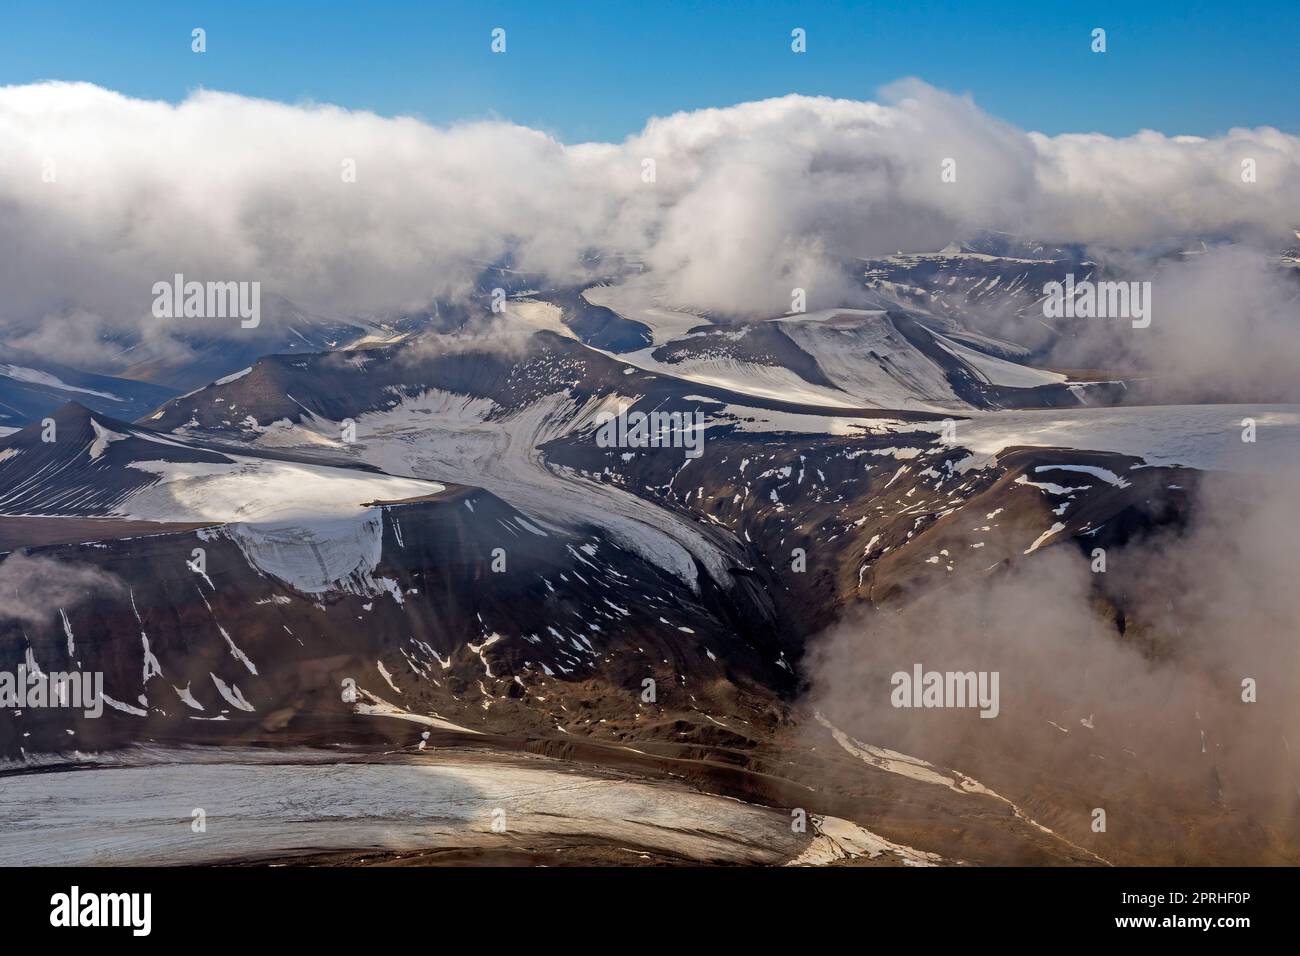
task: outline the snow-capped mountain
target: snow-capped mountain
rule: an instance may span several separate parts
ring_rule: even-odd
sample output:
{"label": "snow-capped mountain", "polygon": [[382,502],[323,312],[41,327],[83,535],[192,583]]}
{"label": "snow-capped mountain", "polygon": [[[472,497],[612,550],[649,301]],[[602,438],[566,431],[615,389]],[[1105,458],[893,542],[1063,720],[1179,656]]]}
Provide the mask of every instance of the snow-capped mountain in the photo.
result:
{"label": "snow-capped mountain", "polygon": [[[103,673],[104,717],[27,709],[0,738],[10,758],[146,743],[481,747],[581,754],[592,763],[688,777],[714,793],[856,819],[877,799],[928,818],[960,820],[971,841],[937,840],[930,828],[885,827],[906,851],[979,862],[1136,860],[1158,851],[1145,835],[1108,856],[1087,848],[1069,801],[1101,779],[1141,803],[1126,764],[1130,733],[1099,718],[1088,746],[1108,767],[1063,770],[1050,792],[1017,769],[1006,743],[972,743],[966,755],[906,753],[896,741],[866,742],[805,702],[809,675],[823,672],[824,635],[867,613],[872,629],[938,595],[992,589],[1067,560],[1086,564],[1194,526],[1204,474],[1256,475],[1300,466],[1300,408],[1124,405],[1122,383],[1083,383],[1031,361],[1032,349],[966,325],[966,311],[910,302],[740,321],[672,310],[607,283],[576,290],[516,289],[495,325],[469,332],[470,309],[440,332],[416,324],[350,347],[263,355],[129,422],[73,403],[0,440],[0,572],[49,577],[74,568],[83,584],[42,613],[0,621],[0,667]],[[1002,249],[895,261],[889,268],[979,285],[978,272],[1057,269],[1062,260],[1008,260]],[[1152,625],[1144,602],[1094,574],[1089,600],[1136,635]],[[600,440],[608,421],[664,415],[663,443]],[[1045,747],[1076,742],[1051,708],[1012,725]],[[1029,279],[998,281],[1007,306],[1028,296]],[[1247,445],[1237,433],[1244,417],[1256,422],[1264,441]],[[1220,852],[1227,839],[1209,817],[1196,817]],[[1237,732],[1226,720],[1205,716],[1225,736]]]}
{"label": "snow-capped mountain", "polygon": [[[547,329],[569,335],[641,369],[738,392],[826,407],[907,409],[936,412],[1013,407],[1040,407],[1108,404],[1123,399],[1126,387],[1120,381],[1073,381],[1067,373],[1034,365],[1029,348],[979,331],[961,320],[970,316],[968,299],[960,295],[961,309],[918,307],[914,296],[890,295],[885,309],[834,308],[752,320],[717,320],[665,306],[651,285],[634,278],[627,287],[600,285],[580,291],[541,291],[510,306]],[[1024,292],[1022,275],[1009,284],[1013,298]],[[1001,278],[1006,269],[1022,266],[1001,261],[991,269]],[[956,258],[964,266],[968,252]],[[1048,274],[1060,264],[1048,263]]]}

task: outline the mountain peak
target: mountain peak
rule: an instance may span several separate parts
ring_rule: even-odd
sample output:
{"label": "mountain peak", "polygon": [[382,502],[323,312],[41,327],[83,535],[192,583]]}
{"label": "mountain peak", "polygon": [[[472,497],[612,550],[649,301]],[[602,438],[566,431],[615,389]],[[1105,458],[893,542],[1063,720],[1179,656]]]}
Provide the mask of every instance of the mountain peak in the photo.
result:
{"label": "mountain peak", "polygon": [[[88,427],[93,423],[105,428],[116,430],[129,428],[129,424],[90,408],[75,400],[69,400],[59,407],[49,417],[60,427],[71,426]],[[35,425],[39,427],[38,421]]]}
{"label": "mountain peak", "polygon": [[80,447],[97,439],[108,441],[104,436],[112,435],[126,437],[132,428],[129,424],[90,409],[76,401],[67,401],[49,415],[31,420],[27,425],[0,441],[0,445],[29,447],[51,444],[47,438],[49,423],[53,423],[57,444],[67,448],[73,445]]}

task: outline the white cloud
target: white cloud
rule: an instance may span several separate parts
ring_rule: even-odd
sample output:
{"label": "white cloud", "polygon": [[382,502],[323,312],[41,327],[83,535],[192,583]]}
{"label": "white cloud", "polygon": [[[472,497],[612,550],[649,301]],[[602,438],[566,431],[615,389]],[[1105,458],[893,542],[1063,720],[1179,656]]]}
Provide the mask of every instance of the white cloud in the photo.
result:
{"label": "white cloud", "polygon": [[[792,285],[808,287],[811,302],[839,295],[833,257],[938,247],[971,227],[1001,228],[1047,240],[1132,245],[1176,234],[1219,233],[1267,243],[1281,242],[1300,219],[1300,139],[1271,129],[1235,130],[1215,140],[1146,133],[1120,140],[1090,134],[1053,137],[1023,132],[983,113],[971,101],[910,81],[887,88],[881,103],[795,96],[657,118],[624,143],[565,145],[541,132],[497,120],[445,127],[326,106],[294,106],[201,90],[178,105],[137,100],[87,84],[54,83],[0,88],[0,232],[8,238],[0,272],[7,298],[0,321],[11,336],[78,309],[99,316],[106,327],[157,333],[150,312],[152,283],[182,271],[188,278],[257,280],[308,308],[331,314],[418,306],[467,289],[478,266],[514,247],[523,267],[568,277],[592,247],[643,256],[684,304],[727,311],[786,309]],[[1242,158],[1256,160],[1258,182],[1240,182]],[[940,163],[957,160],[957,183],[940,182]],[[643,183],[641,159],[656,159],[657,182]],[[357,182],[342,182],[343,160],[356,160]],[[42,182],[45,160],[53,161],[56,182]]]}

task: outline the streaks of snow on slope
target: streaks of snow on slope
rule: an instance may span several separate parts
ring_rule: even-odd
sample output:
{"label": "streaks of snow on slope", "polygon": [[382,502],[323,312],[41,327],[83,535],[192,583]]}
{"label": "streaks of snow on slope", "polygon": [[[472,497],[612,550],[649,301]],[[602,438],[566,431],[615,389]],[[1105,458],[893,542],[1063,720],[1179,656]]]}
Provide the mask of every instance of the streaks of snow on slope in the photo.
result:
{"label": "streaks of snow on slope", "polygon": [[354,706],[354,712],[360,715],[384,717],[408,721],[437,729],[454,731],[467,734],[479,735],[483,733],[446,720],[434,713],[422,714],[412,712],[399,707],[371,693],[361,690],[368,700],[358,701]]}
{"label": "streaks of snow on slope", "polygon": [[55,376],[46,372],[8,364],[0,364],[0,376],[11,378],[16,381],[58,389],[62,391],[80,393],[108,399],[113,401],[122,402],[122,398],[107,392],[74,386],[64,382]]}
{"label": "streaks of snow on slope", "polygon": [[[432,477],[483,487],[542,524],[584,524],[604,528],[617,543],[698,588],[697,573],[692,557],[698,558],[718,582],[728,583],[728,562],[723,552],[691,524],[643,502],[635,496],[611,485],[588,481],[566,469],[554,469],[546,464],[537,446],[568,433],[594,426],[597,414],[636,400],[612,395],[579,406],[564,393],[555,393],[520,410],[499,410],[488,420],[493,403],[432,391],[389,410],[364,414],[357,419],[357,444],[351,447],[365,460],[391,474]],[[455,414],[420,415],[421,408],[442,407]]]}
{"label": "streaks of snow on slope", "polygon": [[838,403],[873,407],[938,411],[970,408],[968,404],[955,394],[943,369],[908,341],[885,315],[857,316],[852,324],[834,324],[816,321],[810,322],[793,318],[777,320],[789,338],[814,359],[822,370],[849,398],[841,397]]}
{"label": "streaks of snow on slope", "polygon": [[111,443],[124,440],[129,437],[106,428],[92,418],[91,423],[93,431],[96,436],[89,449],[89,455],[92,460],[99,459]]}
{"label": "streaks of snow on slope", "polygon": [[223,698],[226,702],[240,710],[248,712],[252,712],[256,709],[246,700],[237,685],[229,685],[214,673],[210,673],[209,675]]}
{"label": "streaks of snow on slope", "polygon": [[921,759],[883,748],[875,747],[854,739],[836,727],[819,712],[814,715],[817,722],[829,730],[832,736],[842,748],[871,766],[884,771],[901,775],[917,781],[944,786],[960,793],[990,793],[982,785],[953,771],[944,771]]}
{"label": "streaks of snow on slope", "polygon": [[234,382],[244,377],[252,372],[251,366],[216,380],[212,384],[218,386],[229,384]]}
{"label": "streaks of snow on slope", "polygon": [[1062,471],[1086,474],[1100,479],[1115,487],[1122,488],[1129,487],[1130,483],[1109,470],[1097,466],[1060,464],[1036,466],[1035,473],[1041,473],[1049,471]]}
{"label": "streaks of snow on slope", "polygon": [[958,343],[941,335],[935,335],[936,340],[941,347],[973,369],[988,383],[1007,387],[1026,388],[1063,383],[1069,379],[1066,375],[1022,365],[982,353]]}
{"label": "streaks of snow on slope", "polygon": [[1027,555],[1036,551],[1049,539],[1060,533],[1066,527],[1064,523],[1060,522],[1055,522],[1049,529],[1040,534],[1030,546],[1023,553]]}
{"label": "streaks of snow on slope", "polygon": [[814,716],[816,721],[828,730],[839,745],[847,752],[871,766],[886,772],[898,774],[920,782],[940,785],[959,793],[989,797],[1009,806],[1016,817],[1033,827],[1100,861],[1106,862],[1090,850],[1082,848],[1031,818],[1016,804],[968,776],[957,771],[941,769],[923,759],[866,744],[852,737],[837,727],[818,711]]}
{"label": "streaks of snow on slope", "polygon": [[1023,475],[1019,475],[1015,480],[1015,484],[1023,486],[1034,487],[1049,495],[1060,497],[1072,495],[1077,492],[1089,489],[1092,485],[1083,485],[1075,487],[1065,486],[1050,482],[1035,482]]}
{"label": "streaks of snow on slope", "polygon": [[703,355],[671,363],[660,362],[654,358],[651,348],[615,355],[609,352],[610,357],[642,369],[702,385],[711,385],[749,396],[835,408],[851,408],[861,406],[864,402],[830,388],[809,383],[794,372],[783,367],[741,361],[726,355]]}

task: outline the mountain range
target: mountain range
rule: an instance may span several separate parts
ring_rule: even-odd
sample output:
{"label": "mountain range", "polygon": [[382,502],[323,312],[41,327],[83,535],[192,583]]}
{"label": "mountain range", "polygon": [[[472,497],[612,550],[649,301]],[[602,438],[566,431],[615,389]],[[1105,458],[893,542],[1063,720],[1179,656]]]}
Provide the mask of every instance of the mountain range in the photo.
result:
{"label": "mountain range", "polygon": [[[177,846],[168,860],[351,860],[360,852],[449,860],[927,864],[1298,863],[1297,768],[1284,739],[1293,713],[1264,699],[1246,720],[1234,709],[1240,675],[1189,640],[1143,578],[1153,554],[1200,554],[1207,495],[1247,499],[1300,463],[1300,405],[1162,404],[1132,370],[1055,367],[1055,349],[1074,332],[1041,321],[1043,284],[1100,268],[1079,250],[988,234],[940,250],[845,263],[857,287],[842,306],[778,315],[717,315],[673,300],[650,273],[621,264],[596,281],[560,285],[513,273],[500,312],[488,301],[503,273],[489,269],[469,303],[400,317],[322,320],[283,300],[256,335],[188,336],[186,351],[130,359],[111,377],[13,356],[0,366],[0,573],[0,669],[103,674],[103,716],[47,707],[19,710],[0,730],[17,802],[42,766],[75,760],[88,775],[224,762],[300,775],[320,764],[433,768],[491,792],[479,814],[442,813],[434,834],[406,809],[388,808],[400,839],[337,826],[282,832],[275,817],[200,851]],[[1002,673],[1001,717],[880,713],[891,673],[918,664],[965,672],[987,661]],[[596,438],[603,421],[658,415],[700,435],[698,458],[675,443],[605,447]],[[1030,621],[1058,601],[1098,628],[1052,659],[1064,632],[1035,634]],[[145,841],[125,838],[103,850],[110,861],[153,861]],[[534,805],[571,777],[591,789],[589,800]],[[44,836],[0,848],[0,861],[24,859]],[[494,831],[494,800],[523,823]],[[1097,806],[1110,807],[1110,831],[1094,829]],[[682,811],[663,819],[652,794]]]}

